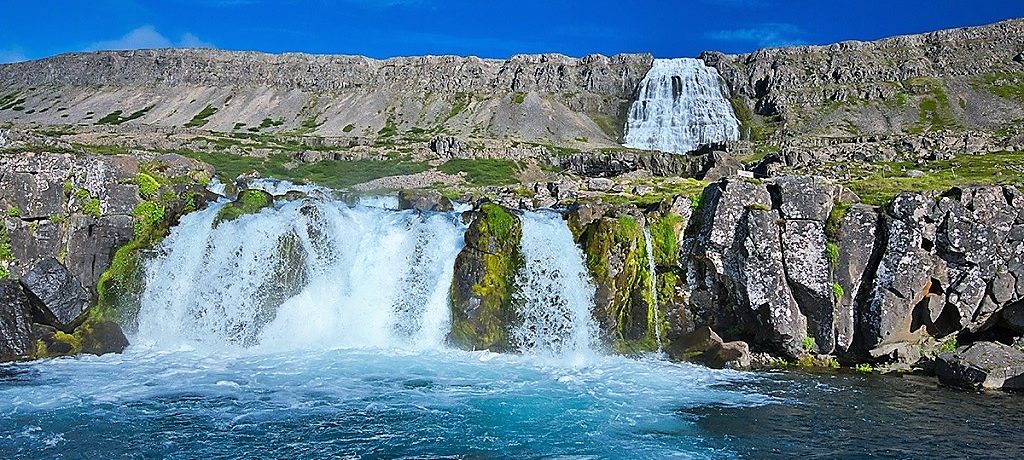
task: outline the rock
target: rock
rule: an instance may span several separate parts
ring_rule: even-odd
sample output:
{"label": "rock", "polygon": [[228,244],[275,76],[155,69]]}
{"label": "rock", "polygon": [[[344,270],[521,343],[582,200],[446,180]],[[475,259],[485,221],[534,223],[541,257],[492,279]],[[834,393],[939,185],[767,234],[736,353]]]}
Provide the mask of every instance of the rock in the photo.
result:
{"label": "rock", "polygon": [[724,342],[710,354],[706,356],[704,362],[708,367],[716,369],[724,369],[743,370],[751,368],[752,362],[752,358],[749,346],[746,342],[740,341]]}
{"label": "rock", "polygon": [[474,350],[508,351],[511,346],[508,335],[510,329],[516,319],[512,298],[515,291],[515,277],[519,267],[523,262],[519,244],[522,236],[522,225],[517,216],[499,205],[485,202],[471,216],[472,220],[464,237],[466,245],[456,258],[451,292],[452,324],[448,339],[454,346]]}
{"label": "rock", "polygon": [[842,292],[838,302],[836,317],[836,348],[843,352],[850,352],[854,342],[858,308],[856,297],[865,284],[869,285],[874,275],[870,273],[876,238],[882,218],[875,208],[862,205],[854,205],[848,209],[838,223],[838,234],[834,236],[838,253],[835,269],[835,280]]}
{"label": "rock", "polygon": [[701,180],[716,181],[727,177],[736,176],[739,171],[743,170],[743,165],[733,157],[723,152],[713,152],[705,156],[705,161],[700,172],[695,176]]}
{"label": "rock", "polygon": [[284,194],[279,196],[275,196],[275,199],[281,199],[285,201],[296,201],[301,200],[307,198],[307,193],[297,190],[289,190]]}
{"label": "rock", "polygon": [[432,211],[447,212],[453,210],[453,206],[450,200],[436,191],[404,190],[398,193],[399,210],[403,210],[412,209],[418,211]]}
{"label": "rock", "polygon": [[670,357],[675,360],[696,362],[717,369],[748,369],[751,365],[751,356],[748,344],[738,341],[723,343],[722,339],[712,330],[706,326],[702,326],[693,331],[673,340],[667,350]]}
{"label": "rock", "polygon": [[234,220],[244,215],[257,213],[266,208],[272,208],[274,203],[273,196],[269,193],[265,191],[257,189],[246,189],[239,192],[238,196],[233,202],[226,205],[219,211],[214,221],[214,226],[222,222]]}
{"label": "rock", "polygon": [[919,170],[915,170],[911,169],[911,170],[906,171],[905,176],[909,178],[921,178],[925,176],[924,172]]}
{"label": "rock", "polygon": [[653,325],[654,307],[651,296],[651,281],[642,222],[638,217],[623,213],[617,215],[613,212],[585,226],[577,237],[577,242],[583,250],[587,265],[597,289],[594,299],[594,312],[602,341],[618,352],[626,353],[656,350],[658,346]]}
{"label": "rock", "polygon": [[58,261],[52,258],[48,258],[41,261],[34,266],[20,280],[33,307],[36,321],[68,331],[74,328],[75,324],[88,305],[89,299],[88,293],[77,279]]}
{"label": "rock", "polygon": [[828,218],[836,197],[839,193],[838,187],[832,185],[823,178],[814,176],[787,176],[773,179],[769,190],[777,199],[780,203],[779,207],[782,217],[788,220],[811,220],[824,223]]}
{"label": "rock", "polygon": [[697,328],[697,329],[672,340],[666,350],[669,356],[673,359],[681,361],[688,361],[701,356],[709,350],[720,347],[723,342],[719,335],[706,325]]}
{"label": "rock", "polygon": [[615,183],[611,179],[603,178],[592,178],[587,181],[588,190],[593,191],[606,191],[611,190]]}
{"label": "rock", "polygon": [[936,362],[935,371],[941,382],[947,385],[972,389],[984,388],[989,389],[1024,390],[1024,352],[1015,348],[995,342],[978,342],[968,346],[959,348],[954,352],[941,353]]}
{"label": "rock", "polygon": [[26,356],[31,352],[33,343],[31,325],[31,306],[20,284],[14,281],[0,280],[0,362]]}
{"label": "rock", "polygon": [[1024,336],[1024,301],[1010,306],[1009,306],[1002,310],[1002,318],[1006,327],[1017,335]]}
{"label": "rock", "polygon": [[129,343],[119,325],[110,321],[96,321],[94,322],[86,322],[74,332],[79,338],[81,345],[81,352],[96,355],[102,355],[112,353],[122,353]]}
{"label": "rock", "polygon": [[33,357],[38,358],[73,355],[77,353],[77,349],[80,345],[74,337],[49,325],[37,324],[32,324],[32,338],[35,348],[33,351]]}

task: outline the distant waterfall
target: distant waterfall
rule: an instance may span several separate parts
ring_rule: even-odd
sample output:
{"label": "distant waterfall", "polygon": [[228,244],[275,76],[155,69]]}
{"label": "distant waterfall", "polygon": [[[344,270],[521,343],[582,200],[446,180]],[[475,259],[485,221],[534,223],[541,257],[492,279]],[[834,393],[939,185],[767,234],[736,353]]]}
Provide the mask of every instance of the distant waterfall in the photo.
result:
{"label": "distant waterfall", "polygon": [[163,244],[160,255],[147,266],[147,283],[139,316],[138,341],[166,345],[261,347],[269,350],[341,347],[394,347],[431,348],[441,346],[449,328],[450,316],[448,298],[455,256],[462,249],[464,228],[456,214],[418,214],[324,200],[296,201],[212,227],[219,205],[185,217]]}
{"label": "distant waterfall", "polygon": [[688,153],[703,144],[739,139],[739,123],[727,98],[728,90],[716,69],[705,65],[702,60],[687,58],[676,59],[655,59],[652,67],[641,83],[637,100],[632,104],[625,129],[625,145],[632,148],[679,153]]}
{"label": "distant waterfall", "polygon": [[564,220],[554,212],[528,212],[523,215],[523,238],[521,246],[525,262],[517,277],[517,285],[521,287],[517,303],[521,324],[511,332],[513,340],[522,352],[547,355],[582,355],[592,352],[595,328],[592,314],[594,289],[584,262],[582,252],[576,244]]}

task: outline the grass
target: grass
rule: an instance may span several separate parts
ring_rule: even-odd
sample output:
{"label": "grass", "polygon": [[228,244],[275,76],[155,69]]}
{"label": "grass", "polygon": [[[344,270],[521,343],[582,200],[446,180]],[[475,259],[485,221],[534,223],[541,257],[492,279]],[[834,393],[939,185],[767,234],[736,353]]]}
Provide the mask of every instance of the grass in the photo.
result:
{"label": "grass", "polygon": [[914,126],[908,130],[912,134],[918,134],[928,131],[937,131],[957,129],[960,127],[953,115],[949,98],[941,83],[937,79],[921,77],[903,82],[903,86],[912,94],[924,95],[920,102],[918,120]]}
{"label": "grass", "polygon": [[471,93],[463,92],[456,93],[452,102],[452,106],[445,121],[456,116],[467,108],[474,97]]}
{"label": "grass", "polygon": [[513,94],[512,99],[512,103],[515,104],[522,104],[525,100],[527,95],[523,92],[517,92]]}
{"label": "grass", "polygon": [[955,351],[958,345],[956,337],[955,336],[942,343],[939,349],[939,352],[951,352]]}
{"label": "grass", "polygon": [[519,166],[511,160],[491,159],[452,159],[439,166],[438,170],[447,174],[465,173],[465,179],[469,184],[479,186],[487,186],[508,185],[518,183],[517,174],[520,170]]}
{"label": "grass", "polygon": [[208,104],[203,110],[196,115],[187,123],[185,125],[186,128],[195,128],[205,126],[208,122],[208,118],[217,112],[218,109]]}
{"label": "grass", "polygon": [[345,188],[357,184],[384,177],[419,173],[430,168],[427,164],[403,159],[342,161],[328,160],[312,163],[303,163],[290,167],[291,158],[287,155],[277,154],[265,158],[217,152],[201,152],[183,150],[171,152],[211,164],[223,176],[231,178],[253,171],[259,172],[261,176],[288,180],[314,183],[333,188]]}
{"label": "grass", "polygon": [[[1008,185],[1024,182],[1024,152],[1001,152],[982,155],[959,155],[950,160],[934,161],[929,163],[923,169],[911,162],[873,163],[870,170],[857,171],[853,176],[864,175],[860,178],[852,180],[844,184],[857,194],[864,203],[875,205],[885,205],[901,192],[945,191],[955,186],[988,185]],[[905,170],[915,168],[926,170],[926,174],[919,178],[905,177]]]}
{"label": "grass", "polygon": [[609,193],[598,195],[602,201],[612,204],[631,204],[639,206],[648,206],[670,200],[680,196],[689,198],[693,209],[699,207],[703,191],[707,187],[708,182],[690,178],[682,179],[652,178],[633,182],[627,189],[640,185],[647,185],[652,187],[652,192],[642,195],[637,195],[630,193]]}

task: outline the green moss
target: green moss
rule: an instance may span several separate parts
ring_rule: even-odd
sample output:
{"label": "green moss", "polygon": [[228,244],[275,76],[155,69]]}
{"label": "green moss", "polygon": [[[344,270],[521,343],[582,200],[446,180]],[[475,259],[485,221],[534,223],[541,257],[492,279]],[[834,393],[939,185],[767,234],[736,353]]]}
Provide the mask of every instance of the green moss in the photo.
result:
{"label": "green moss", "polygon": [[675,266],[678,262],[679,245],[678,238],[682,225],[685,224],[681,216],[669,213],[663,215],[649,218],[650,222],[648,226],[652,241],[652,245],[656,264],[660,266]]}
{"label": "green moss", "polygon": [[486,250],[461,254],[456,264],[473,263],[463,258],[479,257],[483,267],[478,279],[471,287],[471,298],[462,298],[463,293],[456,289],[457,281],[453,279],[452,302],[452,326],[449,338],[454,344],[471,349],[489,349],[493,351],[503,351],[509,348],[508,330],[516,318],[513,301],[516,288],[515,278],[519,268],[523,262],[519,247],[522,231],[519,219],[501,206],[491,203],[481,205],[480,215],[471,225],[467,233],[467,242]]}
{"label": "green moss", "polygon": [[249,189],[240,191],[235,201],[221,208],[216,217],[214,223],[215,225],[221,222],[234,220],[244,215],[253,214],[258,212],[265,208],[273,207],[273,197],[265,191],[252,189]]}
{"label": "green moss", "polygon": [[829,262],[831,268],[834,270],[837,268],[839,262],[840,254],[839,248],[837,244],[831,241],[826,243],[826,255]]}
{"label": "green moss", "polygon": [[133,216],[135,221],[134,228],[135,237],[139,238],[152,233],[163,222],[165,215],[165,209],[162,204],[149,200],[145,200],[136,205],[133,211]]}
{"label": "green moss", "polygon": [[815,339],[812,337],[808,336],[803,338],[802,345],[804,350],[806,351],[810,351],[814,349],[815,347]]}
{"label": "green moss", "polygon": [[840,226],[843,219],[851,206],[849,203],[837,203],[833,207],[825,224],[825,231],[826,235],[830,241],[839,241]]}
{"label": "green moss", "polygon": [[136,175],[135,180],[136,185],[138,185],[140,194],[143,198],[150,199],[154,198],[160,186],[157,180],[147,173],[140,172],[140,173]]}
{"label": "green moss", "polygon": [[0,221],[0,279],[8,279],[10,275],[8,266],[15,261],[6,224]]}
{"label": "green moss", "polygon": [[193,117],[189,122],[184,125],[187,128],[196,128],[204,126],[208,123],[208,118],[209,118],[216,113],[218,109],[208,104],[204,109]]}
{"label": "green moss", "polygon": [[16,218],[21,216],[21,210],[16,206],[11,205],[8,209],[7,212],[7,216],[10,217]]}
{"label": "green moss", "polygon": [[859,363],[854,366],[854,370],[858,372],[865,373],[871,373],[875,370],[871,363]]}
{"label": "green moss", "polygon": [[527,94],[523,92],[517,92],[513,94],[512,99],[512,103],[515,104],[522,104],[525,100]]}
{"label": "green moss", "polygon": [[843,297],[845,293],[843,288],[839,283],[835,282],[832,283],[832,288],[834,296],[837,302],[838,301]]}
{"label": "green moss", "polygon": [[95,218],[99,218],[102,214],[101,207],[101,201],[97,198],[90,198],[83,203],[81,209],[83,213],[91,216]]}
{"label": "green moss", "polygon": [[956,350],[958,346],[957,342],[957,338],[954,336],[942,343],[939,348],[939,352],[952,352]]}
{"label": "green moss", "polygon": [[355,128],[356,127],[352,124],[347,124],[343,129],[342,131],[346,133],[352,132]]}

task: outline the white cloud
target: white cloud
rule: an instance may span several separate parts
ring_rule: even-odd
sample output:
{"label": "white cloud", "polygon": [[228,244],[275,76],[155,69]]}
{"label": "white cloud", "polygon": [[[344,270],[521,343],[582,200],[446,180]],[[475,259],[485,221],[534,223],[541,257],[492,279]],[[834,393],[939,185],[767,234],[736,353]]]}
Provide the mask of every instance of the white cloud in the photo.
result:
{"label": "white cloud", "polygon": [[710,39],[721,41],[751,43],[761,47],[776,47],[798,45],[807,43],[799,37],[803,34],[801,29],[791,24],[781,23],[767,23],[748,28],[731,29],[714,31],[705,34]]}
{"label": "white cloud", "polygon": [[89,45],[84,49],[88,51],[113,50],[151,49],[156,48],[198,48],[202,47],[213,48],[213,44],[203,41],[193,34],[189,33],[183,34],[179,40],[173,41],[160,33],[153,26],[147,25],[135,29],[118,39],[114,40],[96,42]]}

